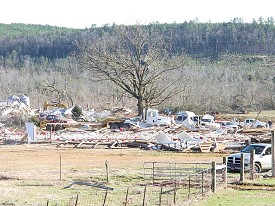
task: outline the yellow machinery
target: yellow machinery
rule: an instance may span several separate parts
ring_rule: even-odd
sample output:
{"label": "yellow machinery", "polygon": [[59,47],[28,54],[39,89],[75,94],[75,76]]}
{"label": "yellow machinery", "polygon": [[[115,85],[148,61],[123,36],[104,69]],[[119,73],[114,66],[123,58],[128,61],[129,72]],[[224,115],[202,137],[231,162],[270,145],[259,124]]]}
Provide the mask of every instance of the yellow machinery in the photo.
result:
{"label": "yellow machinery", "polygon": [[64,108],[67,109],[68,108],[67,105],[57,102],[49,102],[45,101],[43,105],[43,109],[46,110],[47,110],[49,106],[60,108]]}
{"label": "yellow machinery", "polygon": [[[43,105],[43,107],[44,111],[48,109],[48,107],[54,107],[67,109],[68,108],[67,105],[61,103],[55,102],[49,102],[45,101]],[[42,128],[46,127],[47,123],[50,123],[45,119],[44,119],[39,122],[39,126]]]}

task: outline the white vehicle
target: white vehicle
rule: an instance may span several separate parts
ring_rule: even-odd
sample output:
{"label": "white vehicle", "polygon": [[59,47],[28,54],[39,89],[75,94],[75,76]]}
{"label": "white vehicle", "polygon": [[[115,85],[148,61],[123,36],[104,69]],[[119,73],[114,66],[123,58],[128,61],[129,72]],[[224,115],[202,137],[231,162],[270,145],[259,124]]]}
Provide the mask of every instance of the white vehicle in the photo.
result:
{"label": "white vehicle", "polygon": [[161,116],[159,115],[159,111],[155,109],[148,109],[146,115],[146,119],[145,123],[148,125],[166,125],[171,126],[171,118],[163,116]]}
{"label": "white vehicle", "polygon": [[238,123],[237,125],[235,122],[227,121],[216,121],[216,123],[220,124],[220,128],[223,129],[228,129],[232,131],[235,131],[239,129]]}
{"label": "white vehicle", "polygon": [[258,143],[256,144],[251,144],[246,147],[238,153],[232,154],[227,158],[227,169],[230,171],[240,171],[241,155],[243,152],[244,154],[244,169],[245,171],[249,171],[251,169],[250,164],[250,152],[255,149],[255,156],[254,160],[255,164],[255,171],[259,173],[260,172],[264,170],[268,170],[272,169],[271,160],[272,162],[271,153],[271,144],[265,143]]}
{"label": "white vehicle", "polygon": [[202,117],[200,125],[204,127],[215,129],[219,129],[220,128],[220,124],[214,122],[214,116],[213,116],[209,114],[206,114]]}
{"label": "white vehicle", "polygon": [[161,125],[169,126],[170,128],[172,121],[170,117],[161,116],[159,115],[159,111],[155,109],[148,109],[146,112],[146,117],[145,121],[140,120],[140,118],[123,119],[117,120],[112,120],[108,122],[108,124],[111,130],[114,131],[126,131],[130,129],[132,125],[133,126],[137,126],[142,128],[149,127],[155,125],[163,126]]}
{"label": "white vehicle", "polygon": [[259,121],[260,120],[252,119],[245,119],[245,121],[244,122],[240,122],[240,126],[246,128],[267,128],[267,123]]}
{"label": "white vehicle", "polygon": [[183,125],[185,128],[193,130],[200,128],[198,127],[199,123],[199,116],[195,115],[195,113],[194,112],[186,111],[181,111],[177,116],[175,122],[175,124],[179,125]]}

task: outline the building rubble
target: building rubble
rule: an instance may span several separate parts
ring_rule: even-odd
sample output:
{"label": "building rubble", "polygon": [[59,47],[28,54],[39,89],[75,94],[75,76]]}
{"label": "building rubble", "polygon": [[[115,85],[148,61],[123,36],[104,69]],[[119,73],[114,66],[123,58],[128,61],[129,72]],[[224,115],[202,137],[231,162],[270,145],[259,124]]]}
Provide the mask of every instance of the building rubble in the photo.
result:
{"label": "building rubble", "polygon": [[[220,152],[225,150],[238,149],[242,148],[246,144],[250,142],[269,142],[271,138],[270,129],[238,130],[231,131],[227,129],[203,130],[191,130],[179,124],[173,124],[169,126],[163,125],[155,125],[148,127],[140,127],[137,125],[132,126],[127,132],[122,130],[114,131],[108,128],[108,123],[105,127],[94,120],[107,118],[113,115],[114,111],[108,111],[96,112],[93,110],[83,111],[90,122],[77,123],[75,127],[67,127],[61,130],[55,131],[48,131],[37,126],[30,120],[38,116],[46,116],[50,114],[71,116],[72,108],[64,109],[65,108],[44,111],[31,109],[29,105],[29,101],[24,102],[15,96],[11,96],[7,101],[0,101],[0,138],[1,144],[32,144],[36,143],[45,144],[54,144],[58,147],[93,148],[128,148],[137,147],[142,149],[178,151]],[[119,108],[116,108],[115,112],[123,112],[125,116],[129,116],[132,111]]]}

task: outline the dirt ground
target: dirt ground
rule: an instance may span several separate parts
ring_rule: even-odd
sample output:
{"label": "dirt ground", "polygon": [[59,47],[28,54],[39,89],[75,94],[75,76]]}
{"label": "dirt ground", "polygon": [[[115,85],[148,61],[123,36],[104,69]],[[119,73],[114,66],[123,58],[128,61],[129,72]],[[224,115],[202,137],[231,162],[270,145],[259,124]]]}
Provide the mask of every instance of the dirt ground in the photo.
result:
{"label": "dirt ground", "polygon": [[115,187],[126,188],[127,185],[133,185],[135,181],[143,181],[143,164],[146,162],[173,162],[177,163],[188,162],[211,162],[213,161],[222,162],[222,158],[228,154],[222,153],[189,153],[187,152],[177,153],[169,151],[157,151],[143,150],[138,148],[116,149],[107,149],[103,148],[89,149],[82,149],[70,147],[56,147],[56,145],[44,144],[26,144],[22,145],[4,145],[0,146],[0,154],[0,205],[27,205],[34,202],[45,202],[47,198],[51,199],[63,196],[68,196],[77,192],[79,188],[75,188],[72,190],[62,190],[62,188],[75,181],[102,182],[106,182],[106,165],[107,163],[110,181],[108,185]]}
{"label": "dirt ground", "polygon": [[[225,153],[205,153],[183,152],[160,151],[144,150],[137,148],[111,149],[100,148],[94,149],[79,149],[71,147],[61,147],[59,148],[54,145],[42,144],[34,144],[30,145],[24,144],[26,145],[12,145],[8,146],[6,145],[0,146],[1,157],[0,158],[1,163],[9,162],[15,165],[20,165],[20,169],[27,170],[42,164],[46,168],[51,168],[57,165],[61,164],[67,167],[76,167],[80,169],[90,167],[99,168],[105,165],[105,161],[107,161],[111,167],[118,169],[135,169],[141,167],[144,162],[153,162],[151,161],[160,162],[166,161],[179,162],[210,162],[215,161],[222,162],[222,157],[228,155]],[[6,169],[7,164],[1,164],[1,170]]]}

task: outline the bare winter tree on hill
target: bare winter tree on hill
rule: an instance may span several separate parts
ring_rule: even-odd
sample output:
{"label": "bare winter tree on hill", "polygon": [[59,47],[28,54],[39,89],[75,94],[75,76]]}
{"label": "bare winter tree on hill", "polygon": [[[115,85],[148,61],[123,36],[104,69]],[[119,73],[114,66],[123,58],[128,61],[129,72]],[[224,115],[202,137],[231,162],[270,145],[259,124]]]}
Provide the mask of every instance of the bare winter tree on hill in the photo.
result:
{"label": "bare winter tree on hill", "polygon": [[145,108],[156,106],[176,95],[182,90],[178,83],[181,78],[180,69],[183,64],[183,58],[171,54],[172,45],[169,40],[169,37],[165,37],[153,30],[145,29],[138,25],[134,26],[118,26],[112,27],[111,34],[107,33],[103,33],[101,37],[90,37],[84,42],[78,43],[78,47],[80,51],[80,59],[79,63],[82,68],[88,71],[93,76],[93,80],[110,80],[124,91],[137,100],[138,115],[142,115]]}

